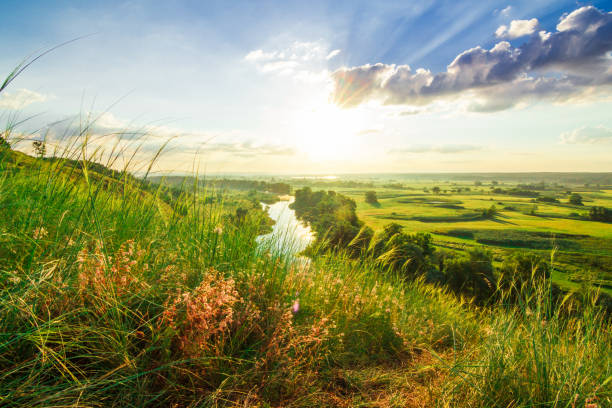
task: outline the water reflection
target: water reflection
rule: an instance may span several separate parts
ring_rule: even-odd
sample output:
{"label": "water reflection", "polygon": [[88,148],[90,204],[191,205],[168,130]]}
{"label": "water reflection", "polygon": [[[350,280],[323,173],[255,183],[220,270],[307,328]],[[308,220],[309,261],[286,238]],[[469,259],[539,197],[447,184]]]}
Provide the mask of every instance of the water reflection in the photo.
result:
{"label": "water reflection", "polygon": [[269,215],[275,222],[271,233],[259,236],[257,240],[263,248],[268,249],[274,252],[281,252],[285,255],[290,255],[295,256],[306,248],[314,239],[310,226],[306,225],[296,218],[294,210],[290,209],[289,205],[294,201],[294,197],[288,196],[283,196],[281,201],[275,203],[270,205],[262,204],[267,210]]}

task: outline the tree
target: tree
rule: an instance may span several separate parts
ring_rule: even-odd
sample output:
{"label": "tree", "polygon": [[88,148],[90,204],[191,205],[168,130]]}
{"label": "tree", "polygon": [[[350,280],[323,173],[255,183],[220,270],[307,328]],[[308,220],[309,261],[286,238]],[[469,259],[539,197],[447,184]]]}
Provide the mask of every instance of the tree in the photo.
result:
{"label": "tree", "polygon": [[577,193],[574,193],[570,195],[569,199],[569,203],[574,205],[581,206],[583,205],[582,199],[583,199],[581,195]]}
{"label": "tree", "polygon": [[508,255],[504,260],[500,270],[503,279],[506,280],[514,281],[520,284],[531,284],[535,280],[548,279],[550,276],[550,266],[548,261],[540,255],[525,251],[520,251]]}
{"label": "tree", "polygon": [[612,210],[606,208],[602,206],[598,206],[596,207],[592,207],[590,210],[589,214],[589,218],[594,221],[608,222],[612,222]]}
{"label": "tree", "polygon": [[432,188],[433,193],[435,194],[439,194],[440,192],[440,187],[436,186]]}
{"label": "tree", "polygon": [[498,182],[494,180],[494,181],[491,182],[491,184],[495,186],[498,185]]}
{"label": "tree", "polygon": [[488,218],[492,218],[497,214],[497,210],[494,204],[488,209],[483,209],[483,217]]}
{"label": "tree", "polygon": [[479,248],[475,248],[467,252],[467,256],[451,259],[446,262],[444,273],[447,284],[451,290],[458,294],[463,294],[476,299],[482,303],[486,300],[493,294],[495,286],[495,279],[491,255],[488,251]]}
{"label": "tree", "polygon": [[482,186],[482,182],[480,181],[475,181],[474,184],[476,186]]}
{"label": "tree", "polygon": [[365,201],[370,204],[374,205],[379,204],[378,199],[377,201],[377,196],[375,191],[367,191],[365,195]]}
{"label": "tree", "polygon": [[37,157],[43,158],[45,156],[46,152],[46,145],[44,141],[33,141],[32,144],[34,150]]}

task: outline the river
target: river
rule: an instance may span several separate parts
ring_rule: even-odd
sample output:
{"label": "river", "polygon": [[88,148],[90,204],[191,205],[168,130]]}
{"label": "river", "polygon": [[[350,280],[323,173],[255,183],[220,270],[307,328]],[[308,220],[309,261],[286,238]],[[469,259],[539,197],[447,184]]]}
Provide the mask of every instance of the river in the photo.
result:
{"label": "river", "polygon": [[296,255],[302,251],[313,241],[314,237],[312,230],[295,216],[295,211],[288,207],[295,199],[291,196],[282,196],[280,201],[270,205],[262,203],[263,208],[267,208],[268,214],[275,222],[270,233],[256,237],[262,247],[289,255]]}

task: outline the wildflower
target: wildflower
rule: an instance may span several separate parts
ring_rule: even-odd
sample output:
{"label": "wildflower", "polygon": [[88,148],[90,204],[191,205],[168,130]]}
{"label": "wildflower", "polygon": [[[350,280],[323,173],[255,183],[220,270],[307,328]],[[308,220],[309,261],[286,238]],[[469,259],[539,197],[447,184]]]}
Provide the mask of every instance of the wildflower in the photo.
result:
{"label": "wildflower", "polygon": [[294,314],[298,313],[300,306],[299,299],[295,299],[293,304],[292,307],[292,311]]}
{"label": "wildflower", "polygon": [[135,285],[141,285],[134,273],[133,269],[138,263],[134,257],[135,253],[133,249],[134,245],[134,241],[126,241],[114,255],[114,257],[109,256],[105,258],[100,241],[95,241],[91,247],[85,247],[77,254],[78,280],[79,293],[82,300],[92,301],[98,297],[105,296],[113,292],[120,296],[130,293],[135,289]]}
{"label": "wildflower", "polygon": [[236,322],[234,311],[235,306],[239,303],[243,303],[243,299],[239,296],[233,278],[225,279],[215,271],[211,271],[194,291],[185,293],[179,293],[175,299],[167,304],[160,323],[168,326],[177,331],[177,340],[179,349],[188,356],[198,356],[207,351],[213,349],[215,345],[222,340],[224,336]]}
{"label": "wildflower", "polygon": [[33,232],[33,238],[36,239],[36,240],[45,238],[48,234],[47,230],[43,227],[37,227]]}
{"label": "wildflower", "polygon": [[223,233],[223,230],[221,226],[217,226],[216,228],[215,226],[214,232],[215,234],[220,235]]}

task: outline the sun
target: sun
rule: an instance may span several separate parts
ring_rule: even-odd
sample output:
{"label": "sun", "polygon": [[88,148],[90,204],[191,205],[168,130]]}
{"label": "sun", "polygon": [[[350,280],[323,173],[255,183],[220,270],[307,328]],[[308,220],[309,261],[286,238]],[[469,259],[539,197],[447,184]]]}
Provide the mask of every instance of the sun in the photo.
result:
{"label": "sun", "polygon": [[298,149],[312,160],[317,161],[331,161],[347,159],[356,154],[359,147],[357,135],[362,126],[362,118],[353,110],[342,109],[332,104],[327,103],[313,108],[302,111],[296,116],[294,125],[295,129],[296,142]]}

